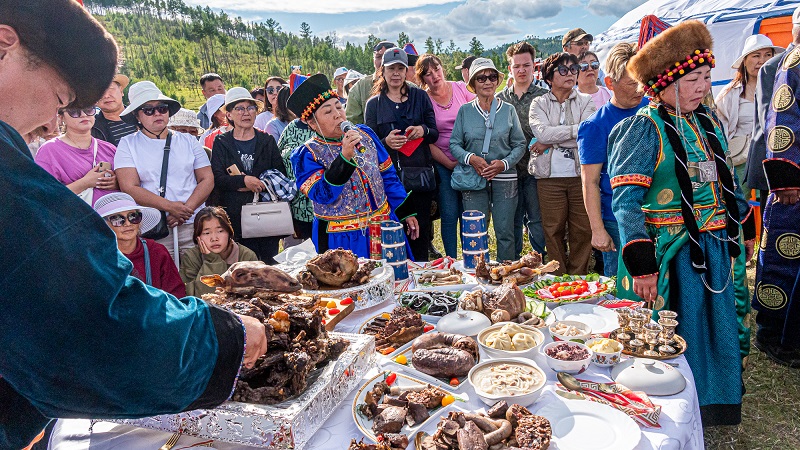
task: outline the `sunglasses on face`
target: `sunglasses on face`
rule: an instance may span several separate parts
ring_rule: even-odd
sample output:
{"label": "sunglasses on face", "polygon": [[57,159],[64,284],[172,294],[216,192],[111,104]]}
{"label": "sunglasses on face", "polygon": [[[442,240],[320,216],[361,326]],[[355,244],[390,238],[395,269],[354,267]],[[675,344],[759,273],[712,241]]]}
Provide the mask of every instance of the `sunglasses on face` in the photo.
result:
{"label": "sunglasses on face", "polygon": [[156,112],[160,114],[168,114],[169,110],[169,105],[163,103],[155,106],[145,106],[139,109],[147,116],[153,116]]}
{"label": "sunglasses on face", "polygon": [[574,41],[570,44],[580,46],[585,46],[589,45],[591,41],[583,40],[579,40],[581,41]]}
{"label": "sunglasses on face", "polygon": [[236,112],[239,113],[243,113],[246,111],[251,113],[255,113],[257,111],[258,107],[255,105],[250,105],[246,106],[237,106],[231,109]]}
{"label": "sunglasses on face", "polygon": [[584,72],[590,69],[594,70],[598,70],[600,66],[599,62],[595,61],[594,62],[588,63],[583,63],[579,64],[580,68],[580,71]]}
{"label": "sunglasses on face", "polygon": [[560,75],[565,76],[569,73],[573,74],[573,75],[577,74],[580,70],[580,66],[577,64],[573,64],[569,66],[569,67],[565,65],[561,65],[557,66],[556,70]]}
{"label": "sunglasses on face", "polygon": [[65,109],[64,112],[72,118],[79,118],[83,113],[87,116],[93,116],[95,113],[95,107],[88,107],[83,109]]}
{"label": "sunglasses on face", "polygon": [[477,75],[475,78],[476,82],[481,83],[485,83],[487,80],[494,83],[498,81],[500,76],[496,73],[492,73],[494,74],[486,75]]}
{"label": "sunglasses on face", "polygon": [[113,227],[120,227],[124,225],[126,220],[133,225],[140,224],[142,220],[143,216],[142,211],[136,211],[128,213],[126,216],[119,214],[114,214],[105,218]]}
{"label": "sunglasses on face", "polygon": [[279,91],[283,89],[284,86],[282,85],[280,86],[270,86],[265,89],[267,94],[275,94],[279,93]]}

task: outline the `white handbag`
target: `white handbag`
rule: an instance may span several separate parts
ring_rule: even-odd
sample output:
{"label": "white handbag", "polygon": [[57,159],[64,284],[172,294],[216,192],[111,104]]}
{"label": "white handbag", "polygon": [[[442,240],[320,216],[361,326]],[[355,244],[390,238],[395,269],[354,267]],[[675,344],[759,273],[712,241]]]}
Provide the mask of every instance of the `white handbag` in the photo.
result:
{"label": "white handbag", "polygon": [[[253,203],[248,203],[242,206],[241,215],[241,220],[242,238],[280,237],[294,235],[294,228],[291,210],[288,202],[278,201],[258,202],[259,193],[255,193],[253,199]],[[272,199],[278,198],[273,189],[269,183],[264,183],[267,191]]]}
{"label": "white handbag", "polygon": [[[91,206],[92,206],[93,195],[94,188],[88,188],[78,194],[79,198]],[[93,163],[92,168],[97,167],[97,153],[98,149],[97,140],[93,139],[94,143],[93,156]]]}

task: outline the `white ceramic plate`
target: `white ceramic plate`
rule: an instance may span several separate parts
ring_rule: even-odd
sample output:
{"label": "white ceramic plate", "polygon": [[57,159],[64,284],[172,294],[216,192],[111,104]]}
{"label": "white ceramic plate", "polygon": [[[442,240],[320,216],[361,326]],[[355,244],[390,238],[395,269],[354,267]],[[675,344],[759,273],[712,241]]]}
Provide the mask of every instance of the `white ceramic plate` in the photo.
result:
{"label": "white ceramic plate", "polygon": [[615,311],[601,306],[583,303],[573,303],[560,306],[552,310],[556,320],[571,320],[580,322],[590,326],[594,334],[605,334],[619,328],[618,315]]}
{"label": "white ceramic plate", "polygon": [[[456,269],[457,270],[467,273],[474,274],[475,270],[476,269],[469,269],[464,267],[464,263],[463,259],[455,262],[452,267]],[[491,260],[490,262],[493,263],[497,261]]]}
{"label": "white ceramic plate", "polygon": [[457,284],[435,286],[431,285],[427,285],[419,283],[419,277],[424,274],[433,272],[438,273],[449,273],[449,270],[445,269],[420,269],[418,270],[413,270],[411,274],[414,280],[414,286],[413,290],[426,291],[457,291],[474,288],[478,283],[474,276],[462,270],[462,282]]}
{"label": "white ceramic plate", "polygon": [[535,413],[545,417],[550,421],[552,429],[552,441],[559,450],[632,450],[637,446],[641,438],[641,432],[637,424],[626,414],[609,406],[587,400],[559,400],[545,406]]}
{"label": "white ceramic plate", "polygon": [[[366,395],[373,387],[376,384],[385,379],[385,372],[381,372],[376,376],[365,383],[359,390],[353,402],[352,411],[353,418],[360,431],[368,438],[376,442],[376,436],[372,429],[373,421],[368,419],[358,411],[358,405],[364,403]],[[413,437],[418,430],[431,421],[437,423],[443,415],[443,410],[451,406],[452,404],[444,408],[440,406],[437,408],[429,411],[430,417],[420,424],[417,424],[413,427],[409,427],[406,422],[400,432],[409,436],[409,438],[413,443]],[[428,382],[398,372],[394,372],[397,376],[395,383],[391,386],[398,386],[403,387],[421,385],[428,385]],[[449,394],[459,397],[450,390],[443,389]],[[466,398],[462,394],[461,398]]]}

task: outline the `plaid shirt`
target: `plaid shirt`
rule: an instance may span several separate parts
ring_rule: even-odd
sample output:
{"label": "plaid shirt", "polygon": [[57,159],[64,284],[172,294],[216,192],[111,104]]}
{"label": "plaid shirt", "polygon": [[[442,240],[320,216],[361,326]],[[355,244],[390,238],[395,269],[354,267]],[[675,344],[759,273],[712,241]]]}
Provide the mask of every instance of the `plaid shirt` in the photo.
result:
{"label": "plaid shirt", "polygon": [[[260,197],[261,201],[291,201],[297,195],[297,189],[294,183],[276,169],[270,169],[263,172],[259,177],[263,182],[268,184],[268,189],[261,193]],[[273,199],[270,191],[274,191],[278,198]]]}

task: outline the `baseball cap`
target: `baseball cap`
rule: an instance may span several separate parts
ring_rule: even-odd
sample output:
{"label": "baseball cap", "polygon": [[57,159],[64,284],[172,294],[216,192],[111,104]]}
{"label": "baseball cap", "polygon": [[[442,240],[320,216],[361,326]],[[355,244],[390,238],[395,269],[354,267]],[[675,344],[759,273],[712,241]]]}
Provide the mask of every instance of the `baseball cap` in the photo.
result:
{"label": "baseball cap", "polygon": [[349,70],[345,67],[340,67],[336,69],[334,73],[334,78],[335,78],[342,75],[347,73],[348,71]]}
{"label": "baseball cap", "polygon": [[792,24],[795,25],[800,25],[800,7],[799,7],[794,10],[792,17]]}
{"label": "baseball cap", "polygon": [[478,57],[473,55],[474,56],[469,56],[463,59],[462,63],[458,66],[455,67],[456,70],[469,69],[474,60]]}
{"label": "baseball cap", "polygon": [[394,47],[387,50],[383,55],[383,66],[388,66],[397,64],[401,64],[408,68],[408,57],[405,51],[396,47]]}
{"label": "baseball cap", "polygon": [[562,47],[566,46],[567,44],[571,42],[580,40],[585,39],[591,42],[593,41],[593,36],[581,28],[577,28],[569,31],[563,36],[562,41]]}
{"label": "baseball cap", "polygon": [[396,47],[396,46],[397,45],[392,42],[388,41],[382,41],[378,43],[373,47],[373,52],[376,52],[383,48],[384,49],[388,49]]}

